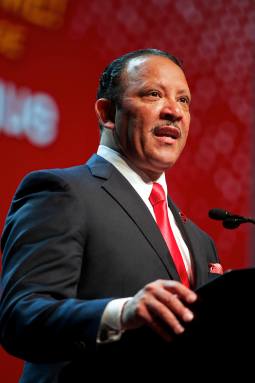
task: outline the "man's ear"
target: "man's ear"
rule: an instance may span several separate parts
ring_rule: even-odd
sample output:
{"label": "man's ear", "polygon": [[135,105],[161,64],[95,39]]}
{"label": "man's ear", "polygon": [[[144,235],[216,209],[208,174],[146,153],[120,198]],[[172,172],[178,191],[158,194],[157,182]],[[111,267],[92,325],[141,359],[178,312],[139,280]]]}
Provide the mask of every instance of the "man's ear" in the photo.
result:
{"label": "man's ear", "polygon": [[101,98],[96,101],[95,106],[95,110],[100,123],[103,127],[110,129],[113,129],[115,126],[115,107],[112,101],[108,99],[104,98]]}

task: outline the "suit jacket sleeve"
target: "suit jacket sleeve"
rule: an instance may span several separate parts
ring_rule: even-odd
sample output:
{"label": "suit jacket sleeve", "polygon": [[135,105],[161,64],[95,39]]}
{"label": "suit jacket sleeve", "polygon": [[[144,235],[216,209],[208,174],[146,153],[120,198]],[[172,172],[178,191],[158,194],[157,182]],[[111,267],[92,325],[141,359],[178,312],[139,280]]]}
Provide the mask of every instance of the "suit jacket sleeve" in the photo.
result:
{"label": "suit jacket sleeve", "polygon": [[7,351],[23,359],[40,362],[44,361],[65,360],[70,358],[81,348],[94,349],[96,342],[96,336],[101,317],[105,307],[110,299],[78,300],[76,296],[84,250],[86,243],[86,217],[81,217],[79,206],[79,200],[70,186],[60,177],[49,171],[41,171],[32,173],[25,178],[18,189],[13,200],[6,222],[2,238],[3,263],[2,278],[2,292],[0,312],[0,326],[1,342]]}

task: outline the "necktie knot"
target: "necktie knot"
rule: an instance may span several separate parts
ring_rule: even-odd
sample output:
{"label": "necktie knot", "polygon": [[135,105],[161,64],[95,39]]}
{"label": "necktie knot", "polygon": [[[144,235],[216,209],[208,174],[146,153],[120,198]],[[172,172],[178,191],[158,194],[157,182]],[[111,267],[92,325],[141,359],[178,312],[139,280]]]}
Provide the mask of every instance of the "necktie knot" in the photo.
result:
{"label": "necktie knot", "polygon": [[150,203],[154,206],[160,202],[166,201],[166,198],[164,190],[162,186],[158,183],[153,183],[153,187],[149,198]]}

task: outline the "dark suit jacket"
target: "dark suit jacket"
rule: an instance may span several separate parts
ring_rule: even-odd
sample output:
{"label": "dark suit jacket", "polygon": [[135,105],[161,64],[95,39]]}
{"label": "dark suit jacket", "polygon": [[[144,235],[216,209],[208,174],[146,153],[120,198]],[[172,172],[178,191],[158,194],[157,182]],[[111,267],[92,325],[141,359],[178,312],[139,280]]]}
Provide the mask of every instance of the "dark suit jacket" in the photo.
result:
{"label": "dark suit jacket", "polygon": [[[102,314],[107,303],[114,298],[132,296],[147,283],[159,279],[179,279],[165,243],[150,212],[136,192],[123,176],[108,162],[95,154],[86,165],[71,168],[39,171],[29,174],[20,185],[14,197],[7,219],[2,238],[3,262],[2,292],[0,318],[1,342],[7,351],[27,361],[22,382],[73,382],[84,381],[84,376],[96,360],[100,367],[106,360],[115,361],[117,357],[122,361],[128,350],[128,363],[137,362],[142,354],[166,354],[165,344],[147,328],[126,332],[119,342],[98,346],[96,342],[96,336]],[[170,206],[180,230],[192,256],[195,276],[195,288],[207,282],[209,277],[208,263],[218,261],[212,239],[189,220],[183,222],[179,211],[169,198]]]}

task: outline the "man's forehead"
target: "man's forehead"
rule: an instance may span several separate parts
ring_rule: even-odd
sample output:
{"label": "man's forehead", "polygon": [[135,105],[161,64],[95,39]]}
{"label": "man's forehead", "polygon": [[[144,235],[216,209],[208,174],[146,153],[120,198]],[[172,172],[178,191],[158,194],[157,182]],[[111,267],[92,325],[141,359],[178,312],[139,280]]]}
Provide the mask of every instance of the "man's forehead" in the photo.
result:
{"label": "man's forehead", "polygon": [[144,67],[144,64],[149,60],[147,59],[152,57],[146,56],[139,56],[141,57],[136,57],[129,60],[126,66],[126,72],[129,74],[133,72],[136,72],[143,67]]}
{"label": "man's forehead", "polygon": [[133,58],[128,62],[125,69],[123,78],[129,82],[138,81],[143,81],[147,82],[153,78],[154,80],[163,81],[167,78],[172,81],[174,79],[179,82],[180,81],[184,86],[188,88],[188,86],[183,70],[169,58],[164,56],[158,55],[147,55]]}
{"label": "man's forehead", "polygon": [[146,56],[141,56],[130,59],[127,63],[124,71],[124,75],[128,75],[128,78],[139,76],[137,77],[154,74],[156,75],[163,71],[173,71],[180,74],[185,78],[185,76],[182,69],[169,58],[164,56],[158,55],[144,55]]}

